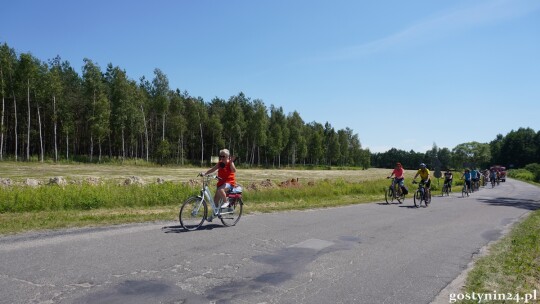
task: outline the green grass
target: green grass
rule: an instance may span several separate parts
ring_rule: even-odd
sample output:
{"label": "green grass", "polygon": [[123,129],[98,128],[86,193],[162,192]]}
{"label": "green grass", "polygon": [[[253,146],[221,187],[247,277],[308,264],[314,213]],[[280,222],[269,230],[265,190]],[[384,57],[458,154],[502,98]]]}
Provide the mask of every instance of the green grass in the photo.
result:
{"label": "green grass", "polygon": [[[474,267],[468,275],[465,285],[463,289],[463,293],[497,293],[510,294],[514,295],[518,292],[522,296],[535,290],[540,297],[540,209],[531,213],[524,221],[519,224],[504,238],[490,247],[488,255],[477,260]],[[484,301],[482,303],[518,303],[515,301]],[[465,300],[459,303],[478,303],[478,300]],[[540,298],[537,297],[537,303],[539,303]]]}
{"label": "green grass", "polygon": [[[47,185],[33,188],[23,186],[5,187],[0,193],[0,234],[11,234],[32,230],[103,225],[162,220],[176,220],[179,207],[184,199],[198,192],[200,187],[169,182],[162,184],[156,184],[124,186],[112,183],[106,183],[98,185],[78,184],[69,184],[63,187]],[[332,180],[325,179],[314,182],[298,183],[298,186],[282,187],[277,186],[244,192],[245,213],[321,208],[383,200],[383,190],[388,184],[388,180],[380,179],[359,182],[342,179]]]}
{"label": "green grass", "polygon": [[[473,268],[469,273],[462,289],[463,294],[481,293],[486,294],[497,294],[529,296],[536,290],[537,300],[528,303],[540,303],[540,209],[530,213],[526,219],[515,226],[510,233],[491,246],[487,255],[480,258],[476,261]],[[530,176],[527,172],[516,170],[513,177],[538,186],[539,184],[531,181]],[[515,298],[511,300],[486,300],[481,303],[524,303],[523,299],[518,302]],[[460,303],[478,303],[478,299],[458,301]]]}
{"label": "green grass", "polygon": [[[156,167],[145,164],[141,166],[44,164],[0,162],[0,169],[3,178],[10,177],[18,185],[0,188],[0,235],[12,234],[35,230],[98,226],[155,221],[177,221],[179,208],[184,199],[198,192],[198,186],[189,186],[186,182],[194,179],[201,168]],[[244,189],[245,213],[258,213],[331,207],[384,200],[384,191],[391,182],[385,178],[392,170],[380,169],[358,170],[338,170],[334,168],[315,170],[305,169],[265,170],[242,169],[239,176]],[[463,292],[490,293],[496,292],[529,293],[533,290],[540,290],[540,210],[534,212],[524,221],[516,226],[510,234],[490,248],[490,253],[477,261],[467,280]],[[80,181],[89,176],[103,178],[103,183],[96,185],[73,183],[62,187],[46,185],[35,188],[20,185],[25,178],[36,178],[45,183],[51,176],[65,176],[70,181]],[[120,185],[125,178],[133,175],[142,177],[148,181],[162,176],[168,181],[164,184],[150,183],[144,186],[124,186]],[[275,186],[251,191],[249,185],[256,185],[269,178]],[[278,187],[281,181],[292,179],[299,178],[299,187]],[[406,179],[410,197],[417,187],[411,183],[414,172],[406,172]],[[443,181],[432,180],[432,190],[435,195],[439,194]],[[463,181],[456,178],[453,185],[453,192],[460,192]],[[521,176],[526,180],[530,176]]]}

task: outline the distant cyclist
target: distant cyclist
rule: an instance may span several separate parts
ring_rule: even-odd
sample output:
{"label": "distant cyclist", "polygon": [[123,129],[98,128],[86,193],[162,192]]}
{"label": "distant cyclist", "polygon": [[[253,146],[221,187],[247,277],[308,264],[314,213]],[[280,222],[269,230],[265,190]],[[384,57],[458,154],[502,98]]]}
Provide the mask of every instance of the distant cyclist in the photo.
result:
{"label": "distant cyclist", "polygon": [[448,187],[448,191],[450,192],[452,191],[451,188],[452,188],[453,176],[452,172],[450,170],[446,170],[446,172],[444,174],[444,182],[447,186]]}
{"label": "distant cyclist", "polygon": [[[480,173],[474,168],[470,171],[471,175],[472,185],[478,185],[477,184],[477,183],[479,180]],[[475,188],[471,188],[471,190],[479,190],[474,187]]]}
{"label": "distant cyclist", "polygon": [[393,176],[395,177],[392,183],[392,188],[396,182],[401,188],[404,195],[408,194],[408,189],[405,187],[404,182],[404,172],[405,172],[401,164],[401,163],[398,162],[388,178],[390,178]]}
{"label": "distant cyclist", "polygon": [[425,184],[427,193],[425,194],[429,194],[430,190],[431,181],[430,178],[430,172],[428,168],[427,170],[426,164],[422,163],[421,162],[420,167],[417,172],[413,179],[413,182],[420,174],[421,182]]}
{"label": "distant cyclist", "polygon": [[489,177],[490,181],[492,184],[492,186],[494,186],[497,180],[497,174],[496,169],[495,171],[494,169],[490,171],[490,175]]}
{"label": "distant cyclist", "polygon": [[472,175],[470,170],[468,169],[466,169],[461,178],[465,180],[465,183],[468,189],[466,190],[470,191],[471,189],[471,185]]}

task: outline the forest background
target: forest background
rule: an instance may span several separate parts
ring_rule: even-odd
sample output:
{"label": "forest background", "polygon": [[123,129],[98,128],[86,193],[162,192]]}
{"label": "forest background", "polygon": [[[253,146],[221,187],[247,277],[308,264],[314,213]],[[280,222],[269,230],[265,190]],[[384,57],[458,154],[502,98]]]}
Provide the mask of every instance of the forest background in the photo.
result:
{"label": "forest background", "polygon": [[350,128],[335,130],[329,122],[305,122],[299,112],[285,113],[282,107],[273,105],[269,107],[260,99],[251,99],[241,92],[227,100],[217,97],[208,102],[199,97],[190,96],[188,92],[170,88],[167,76],[157,67],[151,80],[143,76],[137,81],[131,79],[121,67],[108,64],[105,70],[88,58],[84,59],[81,74],[60,56],[43,62],[29,53],[18,53],[5,42],[0,47],[0,92],[2,99],[0,122],[0,160],[100,163],[107,162],[131,162],[207,166],[221,148],[228,147],[240,160],[240,165],[248,167],[305,167],[328,168],[335,166],[345,168],[355,167],[365,169],[372,167],[391,168],[398,160],[408,169],[416,168],[422,161],[435,170],[460,170],[465,167],[486,168],[495,163],[510,168],[523,168],[528,165],[540,163],[540,133],[530,128],[520,128],[505,135],[499,134],[489,143],[466,142],[451,149],[434,144],[432,149],[425,152],[405,151],[394,149],[380,153],[371,153],[368,147],[362,147],[359,136]]}

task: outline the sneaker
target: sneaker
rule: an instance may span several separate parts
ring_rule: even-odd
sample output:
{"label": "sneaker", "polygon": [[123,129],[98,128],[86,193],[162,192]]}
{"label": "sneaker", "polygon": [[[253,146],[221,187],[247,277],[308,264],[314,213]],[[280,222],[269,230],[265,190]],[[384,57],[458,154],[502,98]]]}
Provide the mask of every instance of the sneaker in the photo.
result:
{"label": "sneaker", "polygon": [[225,208],[229,207],[229,202],[228,201],[224,203],[221,205],[221,208]]}
{"label": "sneaker", "polygon": [[211,216],[207,217],[207,221],[210,222],[212,222],[213,218],[212,214]]}
{"label": "sneaker", "polygon": [[231,213],[235,210],[233,208],[229,207],[227,208],[221,208],[221,213]]}

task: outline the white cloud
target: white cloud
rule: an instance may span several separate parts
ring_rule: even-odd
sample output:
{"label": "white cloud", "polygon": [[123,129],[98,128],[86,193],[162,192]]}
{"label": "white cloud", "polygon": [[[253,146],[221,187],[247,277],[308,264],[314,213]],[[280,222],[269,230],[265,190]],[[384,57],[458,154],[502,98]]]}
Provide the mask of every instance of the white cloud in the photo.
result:
{"label": "white cloud", "polygon": [[406,43],[423,41],[445,36],[445,33],[492,24],[503,21],[520,17],[540,9],[540,1],[532,0],[501,0],[497,1],[485,1],[480,4],[457,9],[434,16],[421,21],[416,24],[398,31],[391,35],[372,41],[358,45],[345,48],[338,50],[332,54],[317,59],[319,60],[344,60],[351,59],[382,51],[393,48],[397,46],[402,46]]}

